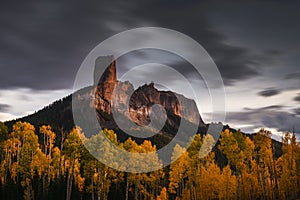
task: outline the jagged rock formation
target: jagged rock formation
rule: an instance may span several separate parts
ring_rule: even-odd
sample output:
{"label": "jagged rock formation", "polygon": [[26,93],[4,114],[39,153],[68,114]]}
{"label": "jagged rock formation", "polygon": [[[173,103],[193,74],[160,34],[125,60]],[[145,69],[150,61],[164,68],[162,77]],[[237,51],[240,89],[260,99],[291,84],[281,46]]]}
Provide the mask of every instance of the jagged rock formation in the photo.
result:
{"label": "jagged rock formation", "polygon": [[[183,96],[169,91],[160,91],[156,89],[153,83],[143,85],[135,90],[132,84],[128,81],[124,82],[118,81],[116,77],[116,63],[111,55],[97,58],[95,63],[96,67],[94,75],[96,88],[91,86],[80,90],[43,108],[33,114],[18,119],[5,122],[11,132],[12,126],[17,121],[25,121],[34,125],[37,131],[41,125],[51,125],[53,129],[57,134],[56,145],[60,145],[62,140],[69,131],[74,127],[74,123],[72,113],[72,101],[75,97],[79,102],[86,100],[90,101],[89,107],[94,108],[98,114],[100,123],[102,128],[114,129],[118,135],[118,140],[123,141],[128,138],[128,135],[124,134],[117,126],[111,115],[111,101],[113,89],[117,87],[118,91],[114,102],[118,102],[114,106],[121,111],[124,110],[126,103],[129,102],[129,113],[128,118],[133,120],[137,124],[142,126],[149,124],[149,113],[150,109],[153,104],[160,104],[167,110],[168,118],[162,133],[148,139],[159,148],[165,146],[172,138],[177,130],[181,116],[181,106],[178,101],[177,97],[181,98],[181,101],[186,101],[190,106],[184,110],[189,114],[186,120],[199,125],[198,133],[206,134],[207,128],[199,115],[196,105],[194,101]],[[281,147],[281,143],[272,139],[277,156],[282,154]],[[218,149],[214,148],[216,155],[216,161],[224,160],[224,156],[222,156]],[[109,66],[104,72],[102,77],[99,78],[101,72],[96,70],[101,66]],[[198,114],[200,121],[198,122],[194,120]],[[143,139],[134,138],[138,142],[143,142]],[[38,135],[41,141],[43,139],[43,135]],[[247,135],[252,139],[254,135]],[[237,130],[230,129],[233,133]],[[230,127],[224,126],[225,129]],[[94,135],[96,132],[92,132]]]}
{"label": "jagged rock formation", "polygon": [[[200,116],[195,101],[170,91],[160,91],[155,88],[154,83],[146,84],[134,91],[133,85],[129,82],[122,82],[117,80],[116,75],[116,62],[111,55],[97,58],[95,63],[94,82],[96,86],[90,95],[95,94],[94,101],[90,104],[93,106],[103,114],[104,113],[108,116],[112,114],[112,105],[119,113],[123,113],[135,123],[141,126],[144,126],[150,123],[150,113],[152,105],[159,104],[166,110],[167,116],[167,122],[169,126],[178,127],[178,118],[182,118],[182,111],[184,108],[185,115],[185,119],[195,124],[199,124],[201,126],[205,126]],[[102,125],[107,126],[107,119],[102,119],[100,115],[100,121],[102,121]],[[106,68],[104,67],[108,66],[100,78],[99,77],[101,69]],[[114,88],[115,90],[114,96],[113,94]],[[129,108],[129,112],[125,111]],[[125,106],[129,104],[129,107]],[[200,119],[198,121],[194,119]]]}
{"label": "jagged rock formation", "polygon": [[[116,61],[115,61],[113,56],[101,56],[97,58],[95,62],[94,79],[94,83],[100,85],[104,83],[113,83],[117,82],[116,67]],[[101,70],[105,69],[101,76]],[[99,79],[100,77],[100,81]]]}
{"label": "jagged rock formation", "polygon": [[[168,142],[169,139],[176,134],[179,126],[182,115],[181,110],[184,109],[186,114],[186,120],[190,123],[196,124],[199,128],[199,132],[206,133],[206,126],[202,120],[194,101],[183,96],[170,91],[160,91],[156,89],[154,83],[146,84],[140,87],[135,90],[133,86],[129,81],[123,82],[117,80],[116,63],[112,56],[102,56],[95,60],[94,87],[91,86],[80,90],[69,96],[52,104],[33,114],[13,121],[5,122],[10,128],[17,120],[28,121],[38,127],[44,124],[48,124],[52,126],[56,132],[60,135],[62,131],[67,132],[74,126],[72,111],[72,99],[79,102],[89,101],[89,107],[96,111],[100,125],[104,128],[114,129],[120,137],[126,138],[125,134],[119,128],[112,116],[112,108],[116,109],[120,114],[125,116],[139,126],[144,126],[150,123],[150,116],[151,107],[156,104],[160,104],[166,111],[167,115],[167,119],[159,140],[162,141],[161,145]],[[114,101],[112,101],[112,97],[114,89],[118,90],[114,96]],[[180,102],[190,106],[183,108]],[[92,130],[91,134],[95,134],[96,128]],[[159,121],[159,115],[155,118]],[[163,142],[165,135],[167,139]],[[200,120],[194,120],[198,118]]]}
{"label": "jagged rock formation", "polygon": [[[129,105],[130,105],[131,116],[133,119],[137,119],[137,114],[141,115],[141,119],[145,120],[149,119],[149,115],[150,111],[152,105],[157,104],[163,106],[166,110],[168,114],[175,115],[182,118],[182,110],[186,111],[186,119],[193,123],[198,124],[196,123],[204,124],[199,114],[196,104],[192,99],[188,99],[183,96],[170,91],[159,91],[154,87],[154,83],[149,83],[151,84],[146,84],[138,88],[133,94],[130,99]],[[200,121],[195,121],[195,119],[200,119]],[[183,107],[187,104],[188,106]]]}
{"label": "jagged rock formation", "polygon": [[[91,95],[95,94],[94,98],[94,102],[91,102],[91,106],[95,106],[95,108],[100,110],[109,114],[111,114],[111,106],[110,104],[112,96],[112,92],[113,92],[116,85],[118,83],[116,73],[116,63],[113,57],[114,56],[101,56],[96,59],[95,63],[94,78],[94,86],[96,86],[92,92]],[[101,76],[100,76],[103,69],[105,69]]]}

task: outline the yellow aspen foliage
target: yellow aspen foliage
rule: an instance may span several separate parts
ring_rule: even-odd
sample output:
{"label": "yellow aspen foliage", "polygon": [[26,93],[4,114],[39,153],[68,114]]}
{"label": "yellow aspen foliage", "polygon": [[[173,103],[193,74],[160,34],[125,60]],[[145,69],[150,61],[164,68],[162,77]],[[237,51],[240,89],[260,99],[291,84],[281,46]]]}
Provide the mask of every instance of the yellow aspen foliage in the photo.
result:
{"label": "yellow aspen foliage", "polygon": [[161,191],[159,197],[158,195],[157,200],[167,200],[168,199],[167,196],[167,191],[165,187],[163,187]]}
{"label": "yellow aspen foliage", "polygon": [[220,189],[220,193],[219,198],[228,200],[231,199],[235,199],[236,197],[236,177],[232,172],[229,165],[227,165],[227,166],[223,168],[220,179],[217,179],[220,181],[219,185]]}
{"label": "yellow aspen foliage", "polygon": [[34,176],[37,171],[38,178],[39,177],[40,179],[43,175],[48,173],[48,165],[50,165],[49,160],[47,159],[45,154],[39,149],[38,149],[37,153],[34,155],[33,160],[31,163],[31,168],[30,166],[32,178]]}
{"label": "yellow aspen foliage", "polygon": [[270,184],[275,181],[274,180],[270,180],[274,177],[270,175],[275,172],[275,169],[273,163],[273,156],[272,147],[271,132],[263,129],[262,129],[255,135],[254,140],[255,147],[258,164],[258,178],[262,184],[261,183],[262,193],[262,198],[266,199],[271,198],[273,190],[275,189],[275,184]]}
{"label": "yellow aspen foliage", "polygon": [[184,188],[184,180],[187,176],[188,175],[189,159],[188,154],[185,148],[182,148],[180,145],[176,144],[174,148],[173,153],[171,159],[173,161],[170,166],[169,181],[169,192],[173,194],[177,194],[178,197],[180,197],[182,193],[182,189]]}
{"label": "yellow aspen foliage", "polygon": [[54,180],[59,177],[59,176],[60,171],[64,171],[61,168],[60,162],[63,158],[61,157],[61,153],[59,148],[58,147],[54,147],[52,154],[51,165],[51,179]]}
{"label": "yellow aspen foliage", "polygon": [[[300,199],[300,144],[297,140],[295,134],[288,132],[283,135],[281,143],[272,140],[270,131],[262,129],[254,135],[248,136],[239,131],[233,132],[225,130],[221,134],[218,149],[212,148],[215,143],[214,138],[210,135],[204,135],[196,134],[191,140],[191,145],[187,150],[179,145],[174,146],[170,166],[156,171],[145,173],[130,173],[119,171],[109,167],[96,159],[99,155],[118,169],[132,171],[138,167],[144,169],[154,166],[162,166],[162,162],[156,152],[157,148],[150,140],[141,141],[130,138],[123,142],[119,141],[116,133],[112,130],[105,129],[87,139],[79,126],[73,129],[61,140],[62,144],[58,147],[55,141],[56,136],[51,127],[43,124],[36,133],[34,126],[26,122],[17,122],[10,128],[12,132],[8,133],[4,125],[0,123],[0,187],[0,199],[43,199],[52,198],[53,191],[65,195],[64,199],[70,200],[74,198],[89,199],[113,199],[120,196],[124,199],[141,199],[158,200],[175,199],[179,200],[218,199],[226,200],[245,199]],[[132,153],[137,157],[128,161],[130,157],[118,155],[115,150],[111,150],[112,145]],[[123,163],[132,162],[131,169]],[[85,145],[92,151],[87,153]],[[140,156],[147,152],[147,157]],[[72,196],[74,191],[79,196]],[[18,187],[18,192],[14,191]]]}
{"label": "yellow aspen foliage", "polygon": [[244,158],[243,152],[242,152],[236,139],[234,138],[233,133],[226,129],[223,133],[222,131],[219,148],[226,156],[230,165],[233,165],[231,166],[237,169],[235,170],[240,170],[244,167],[243,164],[243,156]]}
{"label": "yellow aspen foliage", "polygon": [[287,132],[283,138],[283,148],[282,146],[283,151],[283,155],[277,160],[280,173],[279,182],[280,197],[284,199],[292,199],[296,198],[297,194],[297,190],[299,190],[300,189],[296,187],[299,185],[299,176],[297,176],[297,155],[299,146],[297,146],[295,135],[288,132]]}
{"label": "yellow aspen foliage", "polygon": [[75,160],[74,175],[74,179],[75,183],[77,186],[79,191],[83,191],[84,187],[85,178],[81,176],[80,169],[80,164],[78,159]]}

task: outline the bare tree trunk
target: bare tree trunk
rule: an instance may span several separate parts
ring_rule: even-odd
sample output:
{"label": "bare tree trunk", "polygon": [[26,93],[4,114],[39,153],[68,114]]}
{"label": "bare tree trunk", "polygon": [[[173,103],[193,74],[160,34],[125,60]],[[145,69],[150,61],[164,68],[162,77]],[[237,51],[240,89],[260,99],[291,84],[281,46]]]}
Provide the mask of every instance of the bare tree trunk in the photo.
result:
{"label": "bare tree trunk", "polygon": [[[276,166],[275,159],[276,158],[272,157],[273,165],[274,180],[275,182],[274,197],[274,199],[279,199],[279,194],[278,179],[276,170]],[[275,147],[273,144],[272,151],[273,156],[275,151]]]}
{"label": "bare tree trunk", "polygon": [[45,189],[46,191],[45,186],[46,188],[45,183],[45,175],[43,175],[42,182],[42,189],[43,195],[42,193],[43,199],[46,199],[46,193]]}
{"label": "bare tree trunk", "polygon": [[98,187],[97,194],[97,199],[100,200],[101,198],[101,188]]}
{"label": "bare tree trunk", "polygon": [[240,200],[241,198],[240,186],[241,182],[240,184],[241,180],[240,182],[240,176],[241,175],[237,174],[237,199]]}
{"label": "bare tree trunk", "polygon": [[71,194],[73,181],[74,173],[74,163],[72,166],[71,175],[68,176],[67,185],[67,195],[66,200],[70,200],[71,198]]}
{"label": "bare tree trunk", "polygon": [[242,171],[241,174],[241,181],[240,185],[242,186],[242,194],[241,196],[244,200],[246,198],[245,195],[244,181],[244,176],[242,175]]}
{"label": "bare tree trunk", "polygon": [[268,199],[267,188],[267,182],[266,178],[267,180],[265,170],[265,166],[264,164],[262,173],[263,179],[263,191],[264,199],[267,200]]}
{"label": "bare tree trunk", "polygon": [[27,200],[28,200],[32,199],[30,197],[30,189],[28,184],[27,189]]}
{"label": "bare tree trunk", "polygon": [[125,196],[125,200],[128,200],[129,184],[128,176],[129,176],[128,172],[126,172],[126,173],[126,187]]}
{"label": "bare tree trunk", "polygon": [[66,196],[66,200],[70,200],[69,189],[70,179],[68,176],[67,183],[67,187]]}
{"label": "bare tree trunk", "polygon": [[[98,188],[97,195],[98,195],[97,198],[99,200],[101,199],[101,194],[103,186],[103,181],[101,181],[101,183],[99,187],[96,188]],[[101,177],[101,173],[99,167],[97,169],[98,177]]]}
{"label": "bare tree trunk", "polygon": [[137,200],[138,200],[138,185],[136,181],[135,186],[135,192],[134,199]]}
{"label": "bare tree trunk", "polygon": [[60,166],[59,175],[62,176],[62,164],[63,166],[62,159],[63,145],[63,144],[65,137],[65,133],[63,132],[63,128],[61,128],[61,137],[60,152]]}
{"label": "bare tree trunk", "polygon": [[94,192],[95,194],[94,189],[94,185],[93,174],[91,179],[92,189],[92,200],[94,200],[95,196],[94,198]]}
{"label": "bare tree trunk", "polygon": [[27,199],[30,200],[34,200],[35,198],[34,197],[34,193],[31,183],[27,186]]}
{"label": "bare tree trunk", "polygon": [[253,186],[253,182],[251,178],[251,184],[250,195],[250,199],[253,200],[254,198],[254,193]]}

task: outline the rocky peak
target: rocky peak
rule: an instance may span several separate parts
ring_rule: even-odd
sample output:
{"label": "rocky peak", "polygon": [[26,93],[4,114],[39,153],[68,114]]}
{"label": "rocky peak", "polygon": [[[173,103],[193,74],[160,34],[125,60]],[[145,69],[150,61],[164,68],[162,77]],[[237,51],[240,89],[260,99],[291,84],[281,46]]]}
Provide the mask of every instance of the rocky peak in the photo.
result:
{"label": "rocky peak", "polygon": [[[167,123],[171,126],[174,127],[178,126],[176,118],[177,119],[182,117],[182,109],[184,109],[186,120],[196,124],[204,124],[201,118],[194,100],[186,98],[182,95],[177,94],[171,91],[161,91],[155,88],[154,83],[146,84],[134,90],[133,85],[129,82],[122,82],[117,80],[116,73],[116,62],[113,56],[101,56],[96,59],[94,77],[95,86],[93,94],[95,94],[93,103],[96,109],[108,116],[112,114],[112,106],[119,112],[124,114],[129,112],[130,116],[126,116],[137,124],[142,126],[147,125],[150,121],[150,117],[149,115],[153,105],[158,104],[164,107],[168,115]],[[113,92],[116,88],[118,90],[116,94],[114,102],[111,101]],[[102,75],[99,80],[100,73],[100,69],[104,69],[102,68],[107,67]],[[102,120],[104,128],[107,122],[104,118]],[[129,108],[125,106],[129,101]],[[183,105],[179,104],[183,101]],[[200,118],[200,122],[196,120]]]}
{"label": "rocky peak", "polygon": [[[113,56],[101,56],[97,58],[95,62],[94,77],[94,81],[95,85],[106,83],[113,83],[117,82],[116,69],[116,62]],[[101,77],[100,78],[101,72],[104,68],[105,69],[104,74],[103,72]]]}
{"label": "rocky peak", "polygon": [[[116,73],[116,61],[115,61],[113,56],[101,56],[96,59],[95,64],[94,75],[94,79],[95,93],[93,90],[92,94],[95,94],[93,103],[96,109],[100,110],[106,113],[111,114],[111,105],[110,105],[113,92],[115,88],[117,83],[118,83]],[[103,69],[105,69],[104,71],[103,73]]]}
{"label": "rocky peak", "polygon": [[[184,109],[187,117],[186,119],[194,123],[198,123],[200,122],[194,120],[199,118],[201,124],[205,124],[204,123],[201,118],[194,100],[186,98],[182,95],[177,94],[171,91],[160,91],[155,88],[154,83],[149,83],[151,84],[146,84],[142,86],[135,90],[130,99],[129,103],[131,111],[132,118],[137,112],[140,119],[144,119],[143,122],[149,120],[149,115],[151,107],[155,104],[158,104],[164,107],[168,114],[179,116],[177,117],[182,117],[182,109]],[[181,102],[185,105],[181,105],[180,101]]]}

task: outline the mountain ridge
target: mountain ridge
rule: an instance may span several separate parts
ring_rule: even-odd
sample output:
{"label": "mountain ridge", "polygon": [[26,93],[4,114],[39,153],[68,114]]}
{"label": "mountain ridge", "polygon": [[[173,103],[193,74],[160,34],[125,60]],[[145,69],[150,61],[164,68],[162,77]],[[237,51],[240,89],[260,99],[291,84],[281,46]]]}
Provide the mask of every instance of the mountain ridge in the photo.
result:
{"label": "mountain ridge", "polygon": [[[95,109],[102,128],[107,128],[116,130],[121,137],[127,135],[119,129],[112,116],[112,103],[114,103],[113,107],[130,119],[136,124],[143,127],[151,122],[150,115],[152,106],[158,104],[165,108],[167,115],[166,125],[163,128],[161,134],[169,140],[175,135],[178,128],[181,117],[181,106],[178,97],[189,106],[185,108],[188,116],[185,120],[198,126],[200,132],[205,133],[207,126],[203,121],[200,115],[194,100],[187,98],[180,94],[170,91],[161,91],[154,87],[154,83],[145,84],[135,89],[133,85],[128,81],[124,82],[117,80],[116,72],[117,66],[113,56],[100,56],[95,60],[94,81],[95,87],[91,86],[85,87],[61,99],[56,101],[40,110],[28,116],[5,122],[6,125],[11,129],[12,125],[17,121],[26,121],[31,123],[37,128],[42,125],[47,124],[51,125],[61,138],[64,132],[69,132],[74,126],[72,103],[73,99],[91,102],[89,106]],[[115,101],[111,102],[114,89],[118,90],[114,95]],[[126,103],[129,107],[129,112],[125,112]],[[100,78],[100,70],[106,68]],[[200,119],[196,122],[194,119]]]}
{"label": "mountain ridge", "polygon": [[[112,56],[100,56],[95,60],[94,83],[95,87],[89,86],[81,89],[61,99],[56,101],[40,110],[28,116],[5,122],[11,131],[13,124],[18,121],[25,121],[31,123],[37,128],[45,124],[50,125],[57,134],[57,138],[56,142],[58,146],[65,136],[75,125],[73,118],[72,102],[73,98],[91,101],[89,106],[96,109],[99,122],[102,128],[114,129],[120,140],[125,140],[129,137],[123,130],[119,129],[113,118],[111,109],[112,97],[115,88],[117,91],[115,96],[116,100],[112,103],[118,102],[115,106],[122,115],[131,120],[136,124],[140,126],[144,126],[150,123],[150,113],[152,105],[159,104],[165,108],[167,115],[166,123],[160,133],[148,139],[159,147],[163,147],[165,144],[169,143],[177,132],[180,124],[181,116],[180,112],[181,108],[177,98],[181,98],[190,105],[187,111],[189,118],[184,120],[194,124],[198,124],[198,133],[202,134],[206,134],[209,124],[204,123],[199,113],[195,101],[171,91],[161,91],[154,87],[154,83],[145,84],[135,89],[129,81],[122,82],[117,80],[116,71],[116,62]],[[124,114],[125,103],[129,103],[129,112]],[[102,76],[98,79],[100,73],[99,68],[106,67]],[[234,132],[237,130],[231,128],[227,125],[222,129],[229,129]],[[138,142],[142,142],[144,138],[133,138]],[[252,139],[254,135],[242,133]],[[198,122],[192,120],[199,118]],[[96,132],[91,131],[91,134],[96,134]]]}

